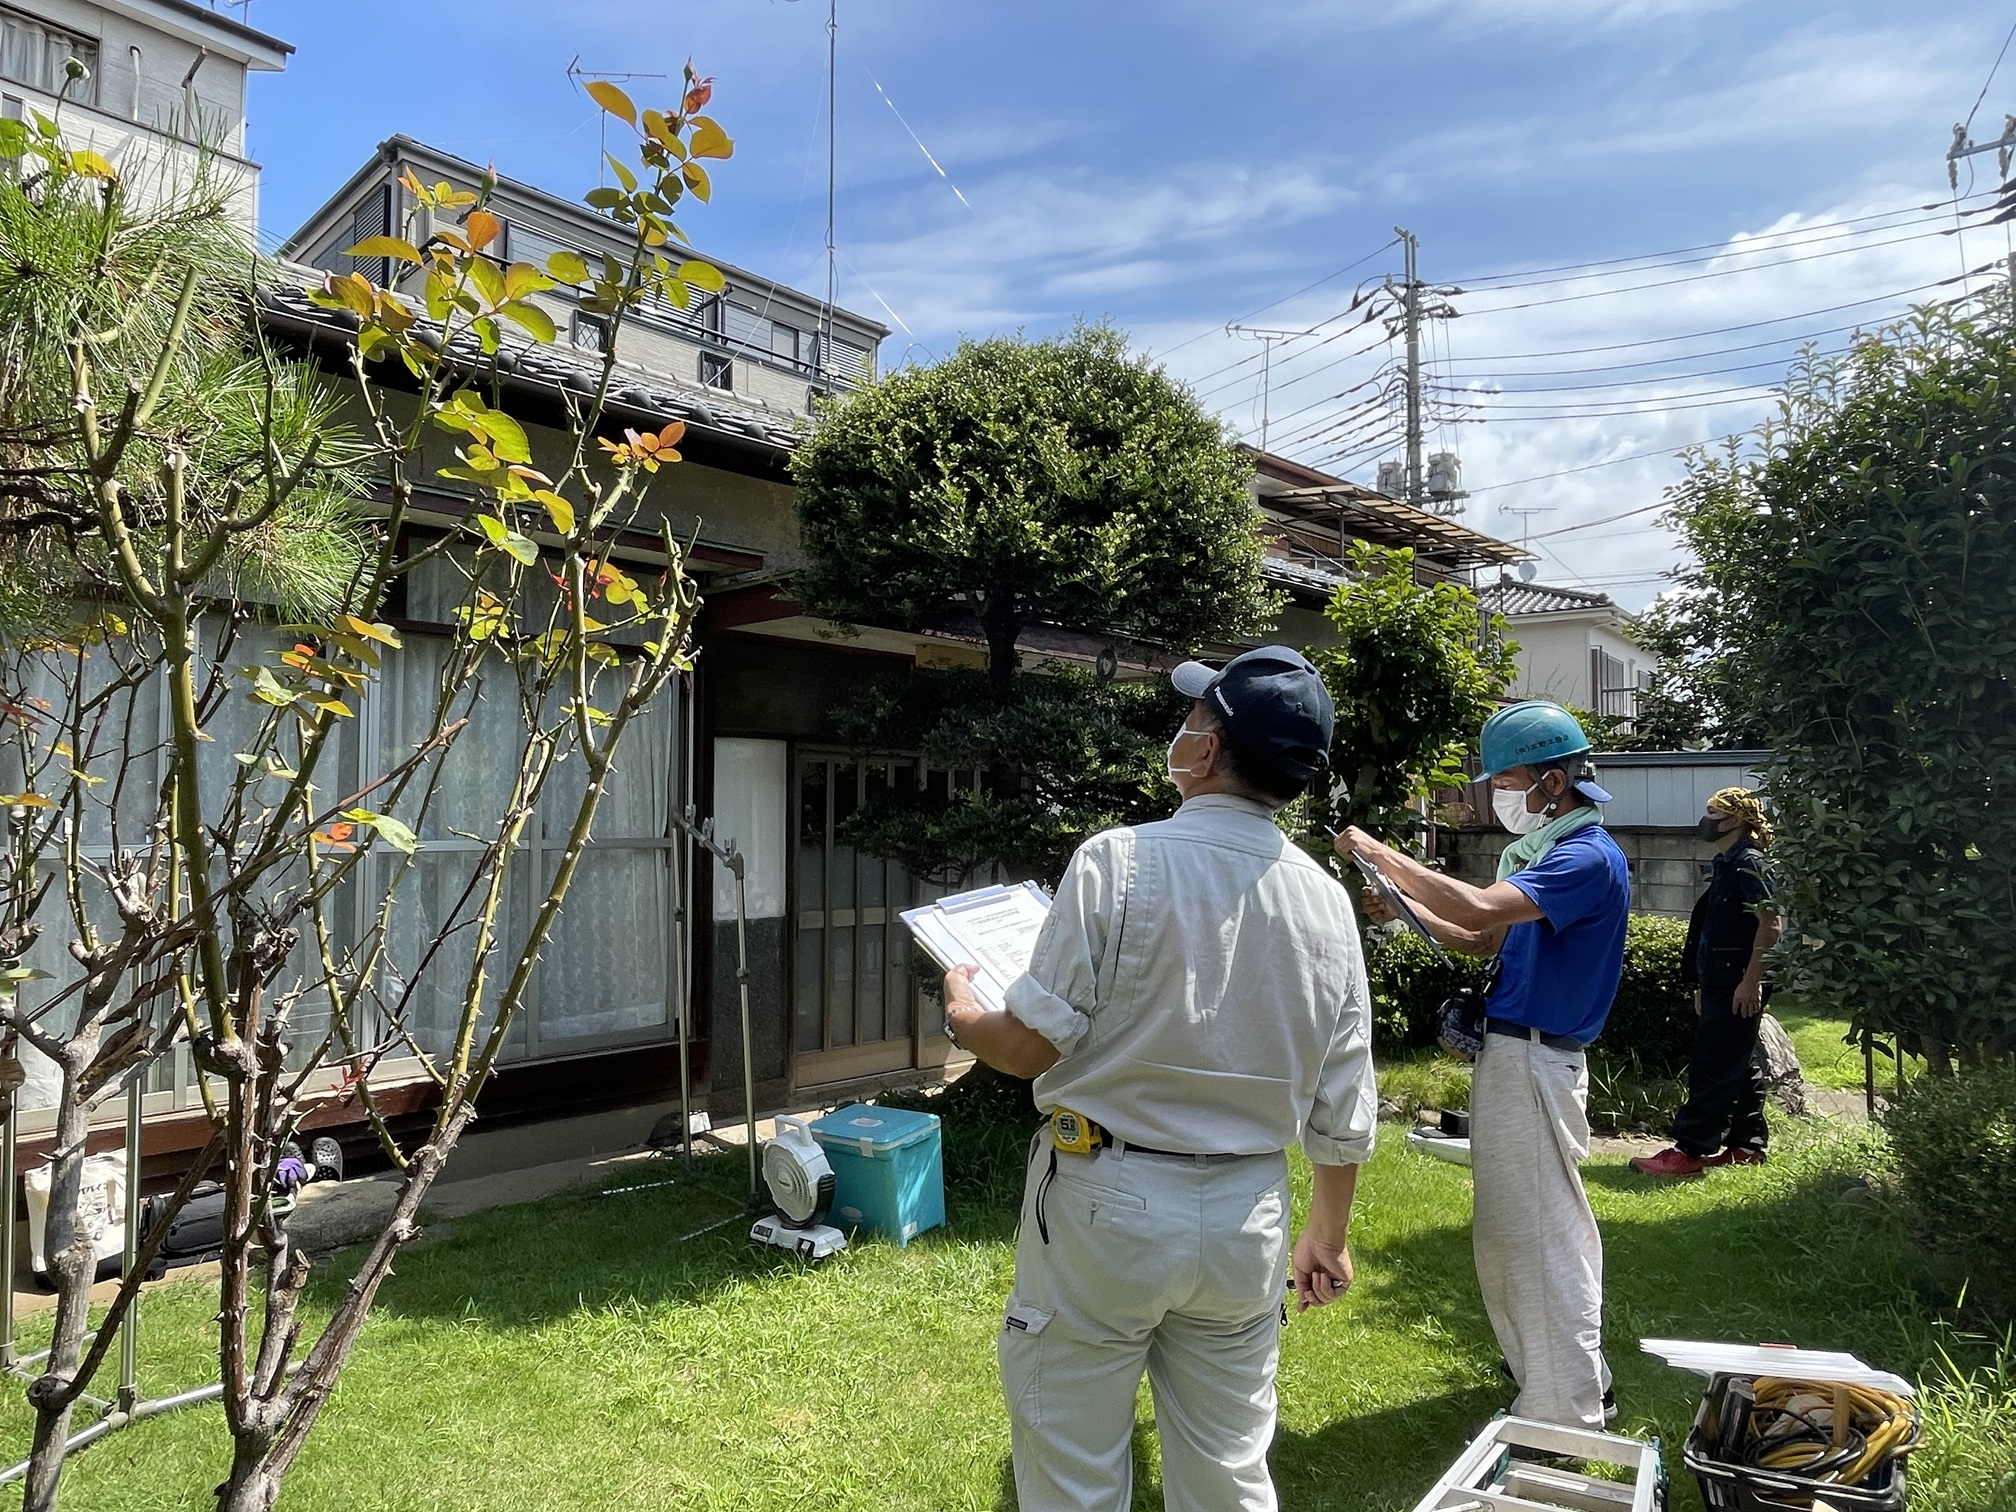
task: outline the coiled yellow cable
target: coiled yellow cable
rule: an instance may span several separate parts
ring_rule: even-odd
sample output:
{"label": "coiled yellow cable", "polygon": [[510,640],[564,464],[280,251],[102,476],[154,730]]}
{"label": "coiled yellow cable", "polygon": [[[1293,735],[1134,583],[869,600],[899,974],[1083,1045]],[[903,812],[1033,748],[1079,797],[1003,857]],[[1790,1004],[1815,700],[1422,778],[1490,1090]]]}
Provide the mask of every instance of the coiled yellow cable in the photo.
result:
{"label": "coiled yellow cable", "polygon": [[1868,1387],[1761,1377],[1755,1379],[1745,1459],[1758,1468],[1788,1472],[1847,1486],[1860,1485],[1892,1459],[1918,1448],[1921,1436],[1918,1415],[1905,1397]]}

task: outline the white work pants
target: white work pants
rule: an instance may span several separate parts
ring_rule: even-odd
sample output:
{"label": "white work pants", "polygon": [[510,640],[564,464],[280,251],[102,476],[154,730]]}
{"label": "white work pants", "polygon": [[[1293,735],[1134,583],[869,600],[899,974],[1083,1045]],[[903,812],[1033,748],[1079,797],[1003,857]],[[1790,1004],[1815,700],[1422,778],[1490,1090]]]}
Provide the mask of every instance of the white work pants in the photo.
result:
{"label": "white work pants", "polygon": [[999,1344],[1000,1368],[1011,1421],[1015,1478],[1020,1512],[1126,1512],[1131,1505],[1136,1394],[1144,1368],[1151,1383],[1161,1444],[1164,1504],[1171,1512],[1274,1512],[1277,1504],[1266,1460],[1276,1421],[1275,1378],[1284,1287],[1288,1199],[1286,1161],[1280,1153],[1207,1163],[1105,1149],[1092,1158],[1060,1153],[1038,1217],[1038,1193],[1052,1160],[1047,1131],[1032,1150],[1021,1215],[1015,1278]]}
{"label": "white work pants", "polygon": [[1473,1244],[1481,1291],[1498,1342],[1520,1389],[1511,1411],[1516,1416],[1569,1426],[1601,1428],[1609,1373],[1602,1351],[1602,1245],[1599,1231],[1577,1169],[1589,1150],[1586,1061],[1582,1052],[1550,1049],[1536,1041],[1486,1034],[1474,1069],[1470,1105],[1475,1198]]}

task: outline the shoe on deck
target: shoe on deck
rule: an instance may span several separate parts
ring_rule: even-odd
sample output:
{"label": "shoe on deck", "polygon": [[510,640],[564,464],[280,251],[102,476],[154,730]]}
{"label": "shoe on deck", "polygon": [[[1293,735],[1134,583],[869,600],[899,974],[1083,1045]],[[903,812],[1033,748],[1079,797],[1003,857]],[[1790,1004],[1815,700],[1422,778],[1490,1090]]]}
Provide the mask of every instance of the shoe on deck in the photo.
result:
{"label": "shoe on deck", "polygon": [[1762,1150],[1732,1147],[1705,1158],[1701,1163],[1706,1166],[1715,1167],[1734,1165],[1761,1165],[1768,1161],[1768,1153]]}
{"label": "shoe on deck", "polygon": [[1677,1147],[1670,1147],[1650,1156],[1633,1158],[1629,1163],[1632,1168],[1642,1173],[1665,1178],[1679,1178],[1698,1177],[1708,1167],[1709,1161],[1688,1155]]}

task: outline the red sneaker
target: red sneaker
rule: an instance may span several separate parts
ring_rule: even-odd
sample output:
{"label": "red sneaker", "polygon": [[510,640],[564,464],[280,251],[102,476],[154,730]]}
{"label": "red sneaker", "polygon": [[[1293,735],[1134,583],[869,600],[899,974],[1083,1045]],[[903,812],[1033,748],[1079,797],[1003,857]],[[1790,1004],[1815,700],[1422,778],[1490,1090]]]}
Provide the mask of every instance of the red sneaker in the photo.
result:
{"label": "red sneaker", "polygon": [[1704,1159],[1703,1165],[1713,1167],[1736,1165],[1761,1165],[1768,1161],[1767,1152],[1755,1149],[1731,1147]]}
{"label": "red sneaker", "polygon": [[1677,1147],[1670,1147],[1651,1156],[1634,1158],[1629,1162],[1632,1168],[1642,1173],[1665,1178],[1688,1178],[1700,1176],[1708,1164],[1705,1160],[1690,1156]]}

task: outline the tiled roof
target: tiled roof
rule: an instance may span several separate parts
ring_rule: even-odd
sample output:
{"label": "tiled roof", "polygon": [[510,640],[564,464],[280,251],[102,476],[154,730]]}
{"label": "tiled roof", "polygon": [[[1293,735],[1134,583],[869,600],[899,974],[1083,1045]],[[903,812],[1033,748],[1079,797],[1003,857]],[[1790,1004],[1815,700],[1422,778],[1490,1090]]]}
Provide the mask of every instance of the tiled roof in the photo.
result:
{"label": "tiled roof", "polygon": [[[793,450],[810,423],[807,418],[754,397],[708,388],[618,359],[612,378],[608,404],[613,416],[662,425],[673,420],[685,421],[689,429],[784,455]],[[506,386],[554,394],[592,395],[600,381],[602,357],[562,343],[508,342],[497,359]],[[349,312],[324,309],[310,301],[306,291],[324,277],[318,270],[282,263],[275,278],[258,291],[262,319],[308,333],[333,335],[356,330],[357,322]],[[450,351],[473,367],[487,364],[473,335],[459,336]]]}
{"label": "tiled roof", "polygon": [[1616,610],[1615,602],[1603,593],[1501,578],[1496,582],[1479,590],[1481,605],[1492,612],[1507,616],[1599,610]]}

